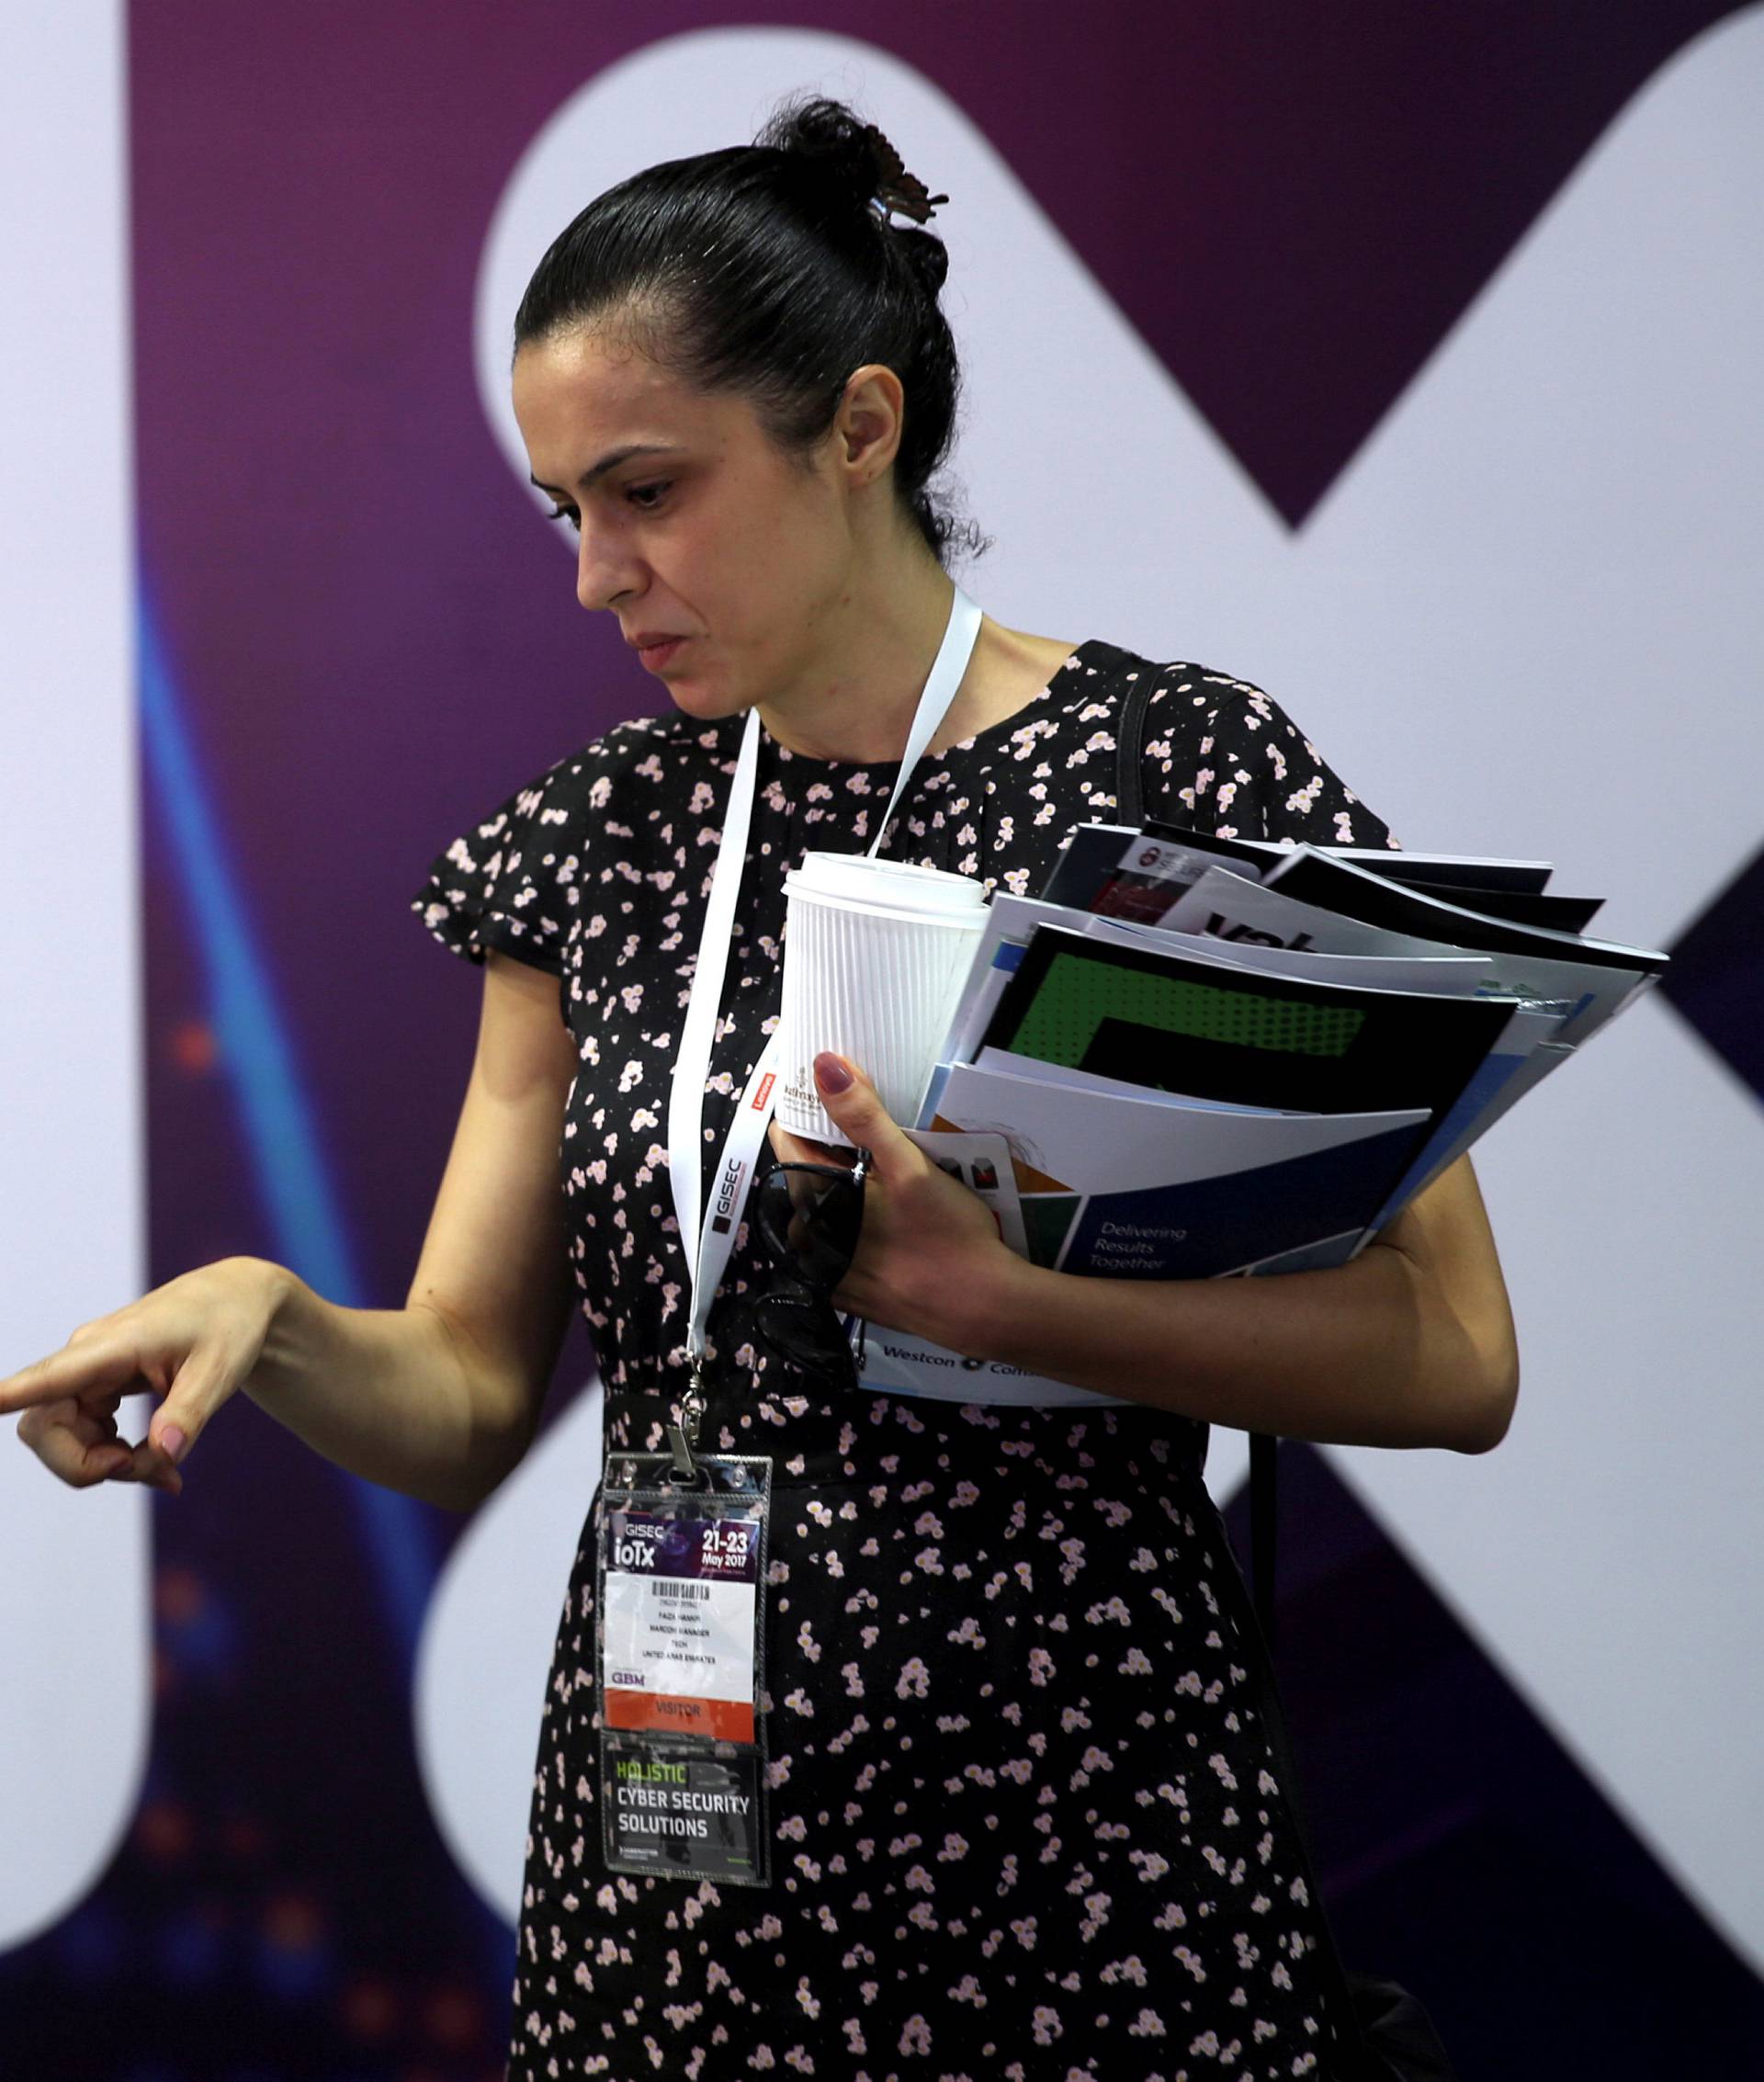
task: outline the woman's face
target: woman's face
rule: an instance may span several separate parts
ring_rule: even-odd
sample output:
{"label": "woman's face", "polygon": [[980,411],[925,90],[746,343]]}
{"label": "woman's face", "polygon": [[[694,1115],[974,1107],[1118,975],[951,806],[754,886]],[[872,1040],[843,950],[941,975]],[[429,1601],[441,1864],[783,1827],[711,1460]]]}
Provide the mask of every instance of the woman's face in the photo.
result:
{"label": "woman's face", "polygon": [[835,458],[843,446],[833,434],[810,473],[795,465],[768,439],[746,400],[698,392],[625,344],[581,330],[522,346],[514,366],[513,400],[535,481],[556,501],[562,519],[579,530],[577,592],[582,606],[616,612],[628,641],[652,635],[685,639],[651,664],[682,710],[708,719],[737,713],[796,684],[814,663],[818,634],[828,614],[848,592],[853,552],[846,494]]}

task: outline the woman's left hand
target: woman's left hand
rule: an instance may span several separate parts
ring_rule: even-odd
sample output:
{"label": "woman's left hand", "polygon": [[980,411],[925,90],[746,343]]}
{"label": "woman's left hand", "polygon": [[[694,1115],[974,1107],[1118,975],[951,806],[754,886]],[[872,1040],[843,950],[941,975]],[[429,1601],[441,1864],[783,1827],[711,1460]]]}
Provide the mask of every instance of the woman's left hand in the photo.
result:
{"label": "woman's left hand", "polygon": [[[864,1072],[841,1057],[825,1052],[814,1058],[818,1096],[843,1134],[871,1153],[858,1251],[832,1300],[835,1307],[975,1357],[985,1356],[989,1323],[994,1320],[1017,1258],[1002,1241],[995,1216],[979,1197],[926,1157],[888,1115]],[[851,1152],[795,1136],[774,1121],[769,1138],[781,1161],[852,1161]]]}

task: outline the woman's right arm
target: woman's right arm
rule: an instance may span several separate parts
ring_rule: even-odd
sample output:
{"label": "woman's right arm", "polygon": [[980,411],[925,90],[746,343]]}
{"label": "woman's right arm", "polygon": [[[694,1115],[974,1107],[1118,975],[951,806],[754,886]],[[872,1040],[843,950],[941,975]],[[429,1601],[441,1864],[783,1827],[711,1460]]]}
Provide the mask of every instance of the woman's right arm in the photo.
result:
{"label": "woman's right arm", "polygon": [[[559,1018],[556,978],[493,953],[487,960],[480,1033],[464,1104],[408,1299],[401,1309],[352,1309],[329,1303],[286,1268],[243,1257],[199,1268],[76,1331],[66,1349],[0,1383],[0,1410],[24,1409],[19,1434],[59,1476],[80,1486],[116,1475],[176,1489],[177,1469],[216,1409],[239,1388],[321,1454],[368,1479],[452,1509],[472,1509],[512,1470],[532,1439],[569,1319],[572,1301],[557,1159],[567,1092],[578,1063],[572,1039]],[[124,1394],[163,1393],[148,1438],[130,1450],[114,1438],[114,1414]]]}

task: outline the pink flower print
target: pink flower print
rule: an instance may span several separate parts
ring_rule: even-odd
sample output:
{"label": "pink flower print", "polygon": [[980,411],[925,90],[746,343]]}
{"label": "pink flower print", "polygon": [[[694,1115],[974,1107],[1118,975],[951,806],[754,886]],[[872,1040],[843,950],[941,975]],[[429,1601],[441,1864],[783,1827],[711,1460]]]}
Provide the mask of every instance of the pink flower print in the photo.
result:
{"label": "pink flower print", "polygon": [[1228,1791],[1238,1791],[1238,1782],[1230,1770],[1227,1760],[1222,1754],[1216,1754],[1208,1758],[1208,1764],[1219,1780],[1223,1787]]}
{"label": "pink flower print", "polygon": [[956,2002],[972,2003],[977,2009],[986,2006],[986,1997],[977,1978],[971,1975],[967,1975],[957,1986],[946,1991],[950,1999]]}
{"label": "pink flower print", "polygon": [[1216,795],[1216,807],[1221,813],[1229,808],[1238,792],[1238,785],[1234,780],[1221,786]]}
{"label": "pink flower print", "polygon": [[923,1573],[939,1576],[944,1573],[939,1558],[940,1549],[933,1545],[922,1550],[914,1558],[916,1567]]}
{"label": "pink flower print", "polygon": [[1115,1622],[1125,1626],[1131,1624],[1131,1615],[1123,1600],[1117,1595],[1112,1597],[1104,1603],[1100,1602],[1089,1608],[1085,1616],[1088,1624],[1099,1624],[1105,1621]]}
{"label": "pink flower print", "polygon": [[621,1072],[617,1089],[621,1093],[628,1092],[642,1081],[642,1065],[635,1060],[628,1060]]}
{"label": "pink flower print", "polygon": [[968,1853],[969,1846],[966,1839],[956,1832],[945,1833],[943,1846],[937,1853],[937,1861],[943,1862],[953,1862],[966,1857]]}
{"label": "pink flower print", "polygon": [[1080,1705],[1067,1705],[1061,1712],[1061,1731],[1069,1734],[1080,1728],[1089,1728],[1091,1725],[1088,1715]]}
{"label": "pink flower print", "polygon": [[907,2020],[900,2034],[898,2049],[902,2055],[928,2054],[932,2047],[932,2036],[929,2025],[922,2015],[915,2014]]}
{"label": "pink flower print", "polygon": [[922,1658],[914,1657],[903,1666],[896,1685],[897,1697],[904,1699],[910,1694],[922,1699],[927,1697],[929,1673]]}
{"label": "pink flower print", "polygon": [[783,1703],[786,1707],[804,1717],[813,1717],[814,1710],[812,1702],[804,1691],[797,1689],[786,1695]]}
{"label": "pink flower print", "polygon": [[980,1649],[986,1646],[986,1637],[980,1633],[978,1621],[971,1614],[963,1620],[959,1629],[949,1632],[946,1638],[954,1644],[964,1645],[970,1644]]}
{"label": "pink flower print", "polygon": [[1204,1982],[1206,1978],[1204,1968],[1196,1954],[1186,1944],[1175,1948],[1173,1956],[1191,1975],[1196,1982]]}
{"label": "pink flower print", "polygon": [[1113,1760],[1093,1744],[1087,1747],[1080,1762],[1080,1768],[1087,1773],[1114,1769]]}
{"label": "pink flower print", "polygon": [[1036,1646],[1031,1648],[1029,1658],[1029,1668],[1031,1681],[1037,1686],[1045,1686],[1056,1672],[1056,1667],[1050,1655],[1043,1648]]}
{"label": "pink flower print", "polygon": [[907,1872],[902,1883],[908,1890],[920,1892],[928,1895],[934,1893],[934,1882],[922,1864],[916,1864]]}
{"label": "pink flower print", "polygon": [[848,2038],[848,2050],[854,2056],[862,2055],[867,2052],[867,2045],[863,2034],[861,2024],[857,2019],[846,2019],[841,2027]]}
{"label": "pink flower print", "polygon": [[1285,807],[1289,812],[1309,813],[1323,787],[1323,777],[1318,774],[1303,788],[1295,792],[1287,798]]}
{"label": "pink flower print", "polygon": [[1141,1675],[1151,1673],[1152,1666],[1143,1650],[1136,1646],[1130,1647],[1125,1658],[1117,1667],[1121,1674]]}
{"label": "pink flower print", "polygon": [[806,1619],[798,1625],[797,1645],[808,1660],[815,1662],[819,1660],[821,1653],[820,1645],[814,1639],[810,1622]]}
{"label": "pink flower print", "polygon": [[798,2045],[791,2048],[785,2056],[785,2064],[805,2076],[812,2076],[815,2072],[814,2062],[802,2046]]}
{"label": "pink flower print", "polygon": [[1002,1775],[1013,1780],[1020,1785],[1026,1785],[1034,1776],[1034,1765],[1028,1758],[1009,1760],[999,1768]]}
{"label": "pink flower print", "polygon": [[1037,2006],[1033,2013],[1032,2025],[1035,2042],[1040,2045],[1049,2045],[1063,2033],[1063,2026],[1057,2011],[1048,2006]]}
{"label": "pink flower print", "polygon": [[1159,1853],[1152,1850],[1138,1850],[1129,1853],[1129,1862],[1139,1868],[1138,1876],[1142,1882],[1149,1884],[1162,1877],[1170,1869],[1169,1861]]}
{"label": "pink flower print", "polygon": [[1129,2035],[1139,2037],[1162,2037],[1166,2034],[1163,2021],[1154,2010],[1145,2008],[1140,2010],[1135,2022],[1128,2027]]}
{"label": "pink flower print", "polygon": [[798,2005],[810,2019],[818,2018],[820,2013],[820,2003],[812,1992],[808,1976],[799,1978],[796,1993]]}
{"label": "pink flower print", "polygon": [[1037,1918],[1034,1917],[1012,1919],[1010,1926],[1011,1931],[1017,1939],[1020,1945],[1026,1951],[1034,1951],[1037,1941]]}
{"label": "pink flower print", "polygon": [[804,1817],[799,1816],[789,1817],[778,1825],[775,1833],[780,1839],[800,1843],[806,1840],[807,1826]]}
{"label": "pink flower print", "polygon": [[860,1676],[860,1666],[854,1660],[841,1667],[841,1675],[845,1680],[846,1695],[853,1697],[864,1697],[865,1688]]}

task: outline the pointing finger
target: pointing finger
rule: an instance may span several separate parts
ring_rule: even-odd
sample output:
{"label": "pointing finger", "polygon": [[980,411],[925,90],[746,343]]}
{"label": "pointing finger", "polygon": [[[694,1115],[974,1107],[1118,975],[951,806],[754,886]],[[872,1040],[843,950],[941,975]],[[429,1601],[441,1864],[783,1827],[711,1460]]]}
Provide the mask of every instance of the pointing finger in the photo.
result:
{"label": "pointing finger", "polygon": [[139,1374],[137,1352],[132,1341],[114,1333],[78,1336],[62,1350],[0,1380],[0,1416],[68,1397],[107,1392],[119,1395],[145,1390],[153,1386]]}

